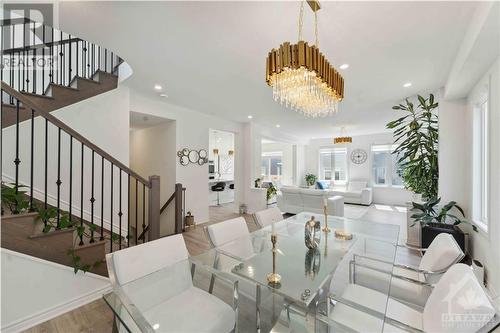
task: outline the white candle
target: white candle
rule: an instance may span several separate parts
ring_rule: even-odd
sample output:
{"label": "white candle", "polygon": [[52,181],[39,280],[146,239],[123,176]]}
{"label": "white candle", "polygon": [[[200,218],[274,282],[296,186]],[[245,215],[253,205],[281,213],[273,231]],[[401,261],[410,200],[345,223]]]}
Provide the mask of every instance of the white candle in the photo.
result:
{"label": "white candle", "polygon": [[275,235],[276,233],[275,227],[275,223],[273,221],[272,226],[272,234]]}
{"label": "white candle", "polygon": [[326,198],[324,198],[324,207],[327,207],[327,204],[328,202]]}

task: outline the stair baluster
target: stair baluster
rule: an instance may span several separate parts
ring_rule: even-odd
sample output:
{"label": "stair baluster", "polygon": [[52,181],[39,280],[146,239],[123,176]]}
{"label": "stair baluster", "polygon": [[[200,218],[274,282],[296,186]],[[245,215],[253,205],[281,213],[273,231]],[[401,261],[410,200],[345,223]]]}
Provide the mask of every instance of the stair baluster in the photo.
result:
{"label": "stair baluster", "polygon": [[[91,224],[94,225],[94,204],[95,200],[94,195],[94,158],[95,152],[96,151],[92,150],[91,161],[91,197],[90,201],[91,205]],[[90,243],[94,243],[94,231],[92,228],[90,234],[91,235],[90,239]]]}
{"label": "stair baluster", "polygon": [[[15,189],[16,195],[18,194],[19,180],[19,166],[20,162],[19,155],[19,112],[20,104],[19,100],[17,100],[16,105],[16,137],[15,158],[14,162],[15,166]],[[15,210],[14,213],[19,213],[19,209],[16,204]]]}
{"label": "stair baluster", "polygon": [[33,201],[34,175],[34,128],[35,126],[34,121],[35,123],[34,118],[35,110],[31,108],[31,139],[30,160],[30,199],[29,208],[31,212],[34,211]]}
{"label": "stair baluster", "polygon": [[123,216],[122,209],[122,171],[123,170],[119,169],[119,214],[118,212],[119,220],[119,249],[123,248],[122,247],[122,214]]}
{"label": "stair baluster", "polygon": [[[110,222],[111,226],[110,229],[112,236],[112,240],[114,231],[113,226],[113,195],[114,191],[113,182],[114,175],[113,174],[113,163],[111,163],[110,176],[111,180],[111,184],[110,189],[111,189],[110,194],[111,199],[110,202],[111,207],[110,208]],[[110,242],[110,252],[113,252],[113,242]]]}
{"label": "stair baluster", "polygon": [[[80,227],[83,228],[83,224],[84,220],[83,218],[84,212],[84,144],[82,141],[81,146],[81,177],[80,190],[81,188],[80,197],[81,204],[80,207]],[[83,235],[80,235],[80,241],[79,246],[84,245],[83,239]]]}
{"label": "stair baluster", "polygon": [[56,222],[57,220],[56,228],[60,230],[60,215],[61,211],[60,207],[60,203],[61,183],[62,185],[61,178],[61,128],[58,128],[58,145],[57,166],[57,179],[56,183],[57,189],[57,213]]}
{"label": "stair baluster", "polygon": [[104,234],[103,236],[104,228],[104,157],[102,157],[101,164],[101,212],[100,239],[101,241],[104,240]]}

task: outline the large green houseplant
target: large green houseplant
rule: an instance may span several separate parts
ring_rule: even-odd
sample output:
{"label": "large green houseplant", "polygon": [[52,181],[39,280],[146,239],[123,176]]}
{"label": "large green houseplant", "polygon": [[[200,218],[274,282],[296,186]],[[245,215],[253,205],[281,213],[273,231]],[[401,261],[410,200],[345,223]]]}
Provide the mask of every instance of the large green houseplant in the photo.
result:
{"label": "large green houseplant", "polygon": [[392,109],[405,114],[401,117],[386,124],[387,128],[393,130],[394,142],[397,146],[393,152],[398,155],[398,172],[402,178],[405,187],[415,193],[420,194],[426,199],[431,199],[437,197],[439,172],[438,159],[438,120],[435,110],[438,106],[432,94],[426,99],[418,94],[418,104],[415,106],[410,100],[406,99],[404,104],[395,105]]}

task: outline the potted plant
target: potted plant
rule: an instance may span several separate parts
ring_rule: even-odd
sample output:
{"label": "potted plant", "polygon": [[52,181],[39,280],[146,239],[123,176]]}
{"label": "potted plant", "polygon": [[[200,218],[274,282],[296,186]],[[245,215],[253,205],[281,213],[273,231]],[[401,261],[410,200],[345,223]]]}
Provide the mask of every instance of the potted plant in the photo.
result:
{"label": "potted plant", "polygon": [[275,197],[277,193],[277,188],[273,185],[275,184],[269,183],[269,187],[267,188],[266,195],[267,203],[270,204],[270,201]]}
{"label": "potted plant", "polygon": [[439,168],[438,163],[438,117],[434,110],[438,107],[438,103],[434,101],[434,97],[432,94],[426,99],[418,94],[418,105],[416,106],[406,98],[405,104],[396,105],[391,109],[404,112],[403,116],[387,124],[386,128],[393,130],[394,142],[397,146],[393,152],[398,155],[398,172],[402,179],[406,189],[410,190],[416,194],[414,201],[428,200],[437,197],[438,189]]}
{"label": "potted plant", "polygon": [[[465,219],[449,212],[454,208],[460,213],[462,217],[465,217],[464,211],[455,201],[451,201],[439,209],[439,204],[442,198],[434,198],[422,204],[413,202],[413,208],[419,212],[412,215],[411,218],[414,218],[416,223],[420,223],[422,227],[422,248],[427,248],[439,233],[447,233],[453,236],[463,251],[465,252],[465,237],[463,231],[457,226],[462,223],[468,223]],[[477,232],[477,226],[472,225],[473,230]]]}
{"label": "potted plant", "polygon": [[312,174],[306,174],[305,179],[306,182],[309,187],[311,188],[315,186],[317,178],[316,175]]}
{"label": "potted plant", "polygon": [[256,188],[260,188],[262,185],[262,178],[259,178],[255,179],[254,183],[254,187]]}

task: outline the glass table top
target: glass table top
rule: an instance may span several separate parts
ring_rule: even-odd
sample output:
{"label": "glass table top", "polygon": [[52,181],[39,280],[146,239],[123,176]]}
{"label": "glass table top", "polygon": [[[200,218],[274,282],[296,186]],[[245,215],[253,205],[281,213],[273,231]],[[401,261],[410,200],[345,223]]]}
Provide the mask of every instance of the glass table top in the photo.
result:
{"label": "glass table top", "polygon": [[[396,247],[399,235],[399,226],[362,221],[332,216],[328,216],[328,224],[332,231],[329,233],[321,232],[321,240],[318,247],[312,250],[306,247],[304,241],[304,225],[312,216],[324,226],[324,215],[304,212],[261,229],[249,235],[232,241],[210,250],[203,254],[191,258],[194,263],[209,266],[219,271],[230,273],[272,290],[283,296],[290,302],[303,307],[308,307],[322,289],[326,288],[335,291],[334,295],[340,300],[343,291],[349,282],[349,264],[354,254],[374,256],[390,263],[394,262]],[[273,231],[277,234],[276,273],[281,274],[281,283],[277,285],[268,284],[267,275],[272,272],[272,244],[270,238]],[[342,240],[335,237],[334,232],[338,228],[352,234],[352,240]],[[334,277],[331,287],[327,284]],[[387,283],[391,282],[388,276]]]}

